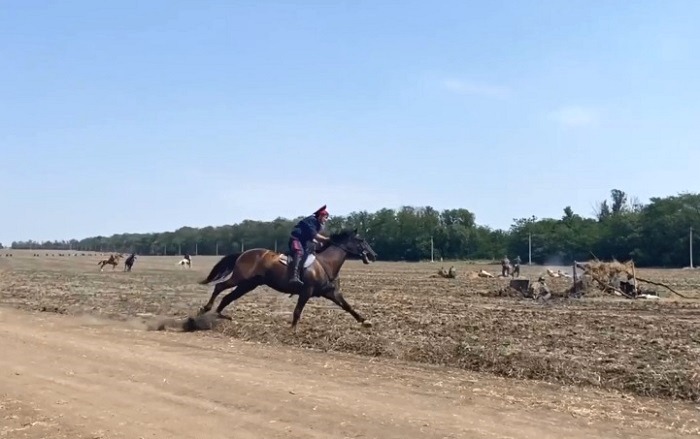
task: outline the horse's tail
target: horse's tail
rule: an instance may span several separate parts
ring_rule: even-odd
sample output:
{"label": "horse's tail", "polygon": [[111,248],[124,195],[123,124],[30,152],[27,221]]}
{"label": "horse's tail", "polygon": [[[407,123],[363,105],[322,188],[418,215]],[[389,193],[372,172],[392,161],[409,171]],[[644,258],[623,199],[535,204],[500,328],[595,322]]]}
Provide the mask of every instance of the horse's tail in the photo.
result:
{"label": "horse's tail", "polygon": [[200,284],[205,285],[209,283],[226,277],[232,273],[235,267],[236,262],[242,253],[239,252],[225,256],[218,262],[214,266],[207,277],[207,278],[199,282]]}

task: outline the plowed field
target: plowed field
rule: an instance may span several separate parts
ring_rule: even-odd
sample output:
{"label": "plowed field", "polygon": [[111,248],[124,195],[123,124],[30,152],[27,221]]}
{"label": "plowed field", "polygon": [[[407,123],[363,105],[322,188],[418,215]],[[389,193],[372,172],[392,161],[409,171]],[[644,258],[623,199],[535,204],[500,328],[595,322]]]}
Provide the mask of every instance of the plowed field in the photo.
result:
{"label": "plowed field", "polygon": [[[225,310],[234,320],[217,325],[215,332],[245,340],[433,364],[512,377],[617,390],[636,395],[700,402],[700,301],[667,297],[657,301],[630,300],[602,297],[541,302],[488,295],[506,284],[506,280],[471,278],[466,274],[483,268],[495,273],[498,268],[456,263],[457,280],[430,277],[442,264],[376,263],[368,266],[352,261],[345,264],[340,281],[347,300],[375,325],[371,329],[360,327],[349,315],[323,299],[313,299],[305,310],[297,333],[288,330],[295,299],[261,287]],[[99,256],[34,256],[29,252],[14,252],[12,258],[0,256],[0,303],[18,308],[70,314],[88,314],[126,320],[156,316],[183,316],[195,312],[208,298],[212,288],[196,284],[219,258],[194,256],[192,270],[176,267],[177,257],[139,257],[131,273],[122,272],[123,264],[113,271],[110,265],[101,273],[96,265]],[[700,270],[640,270],[640,276],[664,282],[686,295],[697,297],[700,290]],[[533,278],[544,271],[542,267],[523,267],[523,275]],[[549,285],[555,290],[565,288],[567,280],[557,278]]]}

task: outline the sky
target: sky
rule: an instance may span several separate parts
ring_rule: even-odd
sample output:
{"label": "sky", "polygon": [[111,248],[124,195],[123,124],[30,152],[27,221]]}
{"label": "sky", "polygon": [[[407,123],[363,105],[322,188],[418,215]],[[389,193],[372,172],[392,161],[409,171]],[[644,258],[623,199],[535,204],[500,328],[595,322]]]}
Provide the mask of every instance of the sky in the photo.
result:
{"label": "sky", "polygon": [[407,205],[470,209],[480,225],[506,229],[519,217],[561,217],[565,206],[586,217],[616,187],[646,203],[650,197],[698,191],[697,166],[700,161],[700,11],[699,1],[542,0],[484,1],[236,1],[176,0],[62,1],[3,0],[0,9],[0,241],[69,239],[128,232],[151,232],[306,215],[327,203],[331,216]]}

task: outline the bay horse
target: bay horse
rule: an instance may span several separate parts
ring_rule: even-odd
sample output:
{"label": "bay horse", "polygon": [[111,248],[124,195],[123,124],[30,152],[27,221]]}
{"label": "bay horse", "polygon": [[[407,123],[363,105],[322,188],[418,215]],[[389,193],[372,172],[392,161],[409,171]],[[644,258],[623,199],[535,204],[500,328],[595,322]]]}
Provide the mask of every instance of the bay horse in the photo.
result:
{"label": "bay horse", "polygon": [[112,254],[108,259],[99,261],[97,265],[100,265],[100,271],[103,271],[104,267],[104,266],[108,264],[113,266],[113,271],[119,263],[119,261],[122,257],[122,255],[120,254]]}
{"label": "bay horse", "polygon": [[309,254],[304,261],[301,278],[304,283],[301,287],[290,283],[290,272],[288,255],[261,248],[256,248],[224,256],[212,269],[207,278],[198,283],[204,285],[231,275],[229,279],[216,284],[210,299],[199,311],[199,315],[209,312],[213,306],[217,296],[226,289],[236,287],[233,291],[224,296],[216,309],[217,317],[230,320],[231,317],[221,314],[225,307],[259,286],[265,285],[281,293],[299,296],[293,313],[292,330],[296,328],[304,307],[311,297],[324,297],[342,308],[364,326],[372,325],[352,308],[344,298],[336,281],[342,266],[347,258],[360,259],[365,264],[376,261],[377,255],[366,240],[358,235],[357,229],[351,231],[343,231],[331,235],[329,243],[323,245],[318,251],[318,255]]}

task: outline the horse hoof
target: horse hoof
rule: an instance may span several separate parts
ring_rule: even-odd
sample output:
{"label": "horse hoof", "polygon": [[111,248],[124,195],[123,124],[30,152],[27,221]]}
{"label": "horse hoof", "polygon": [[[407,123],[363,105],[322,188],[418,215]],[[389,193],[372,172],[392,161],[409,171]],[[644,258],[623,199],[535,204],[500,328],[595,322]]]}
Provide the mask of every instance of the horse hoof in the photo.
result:
{"label": "horse hoof", "polygon": [[217,313],[217,318],[226,320],[231,321],[232,321],[232,317],[219,313]]}
{"label": "horse hoof", "polygon": [[369,328],[373,326],[371,322],[369,321],[363,321],[362,324],[363,327]]}

